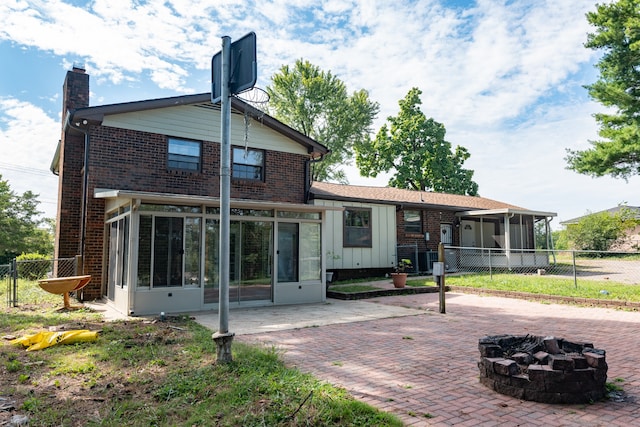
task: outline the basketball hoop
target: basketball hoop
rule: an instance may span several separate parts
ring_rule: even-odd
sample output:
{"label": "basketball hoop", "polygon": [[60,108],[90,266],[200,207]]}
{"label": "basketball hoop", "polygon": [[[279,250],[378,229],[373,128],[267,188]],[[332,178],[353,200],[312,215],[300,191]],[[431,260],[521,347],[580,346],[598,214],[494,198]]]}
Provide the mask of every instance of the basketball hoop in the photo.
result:
{"label": "basketball hoop", "polygon": [[253,108],[246,108],[244,114],[244,135],[245,151],[248,150],[249,128],[251,124],[250,119],[252,118],[259,121],[265,113],[262,109],[266,106],[270,98],[267,92],[263,89],[256,87],[252,87],[252,88],[232,96],[248,104]]}
{"label": "basketball hoop", "polygon": [[234,95],[235,97],[252,106],[255,108],[260,109],[266,104],[267,104],[270,98],[267,92],[263,89],[256,87],[252,87],[252,88],[243,92]]}

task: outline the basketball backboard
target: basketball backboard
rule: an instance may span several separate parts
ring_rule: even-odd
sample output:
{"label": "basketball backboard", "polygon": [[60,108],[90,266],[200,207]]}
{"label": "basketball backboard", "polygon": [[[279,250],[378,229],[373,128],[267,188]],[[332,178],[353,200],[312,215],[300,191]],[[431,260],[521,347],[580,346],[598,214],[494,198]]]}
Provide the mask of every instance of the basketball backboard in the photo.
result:
{"label": "basketball backboard", "polygon": [[[230,95],[234,95],[252,88],[256,84],[257,76],[256,43],[256,36],[254,32],[250,32],[230,45],[230,67],[229,86]],[[219,52],[212,57],[212,88],[211,95],[212,103],[217,103],[221,96],[222,52]]]}

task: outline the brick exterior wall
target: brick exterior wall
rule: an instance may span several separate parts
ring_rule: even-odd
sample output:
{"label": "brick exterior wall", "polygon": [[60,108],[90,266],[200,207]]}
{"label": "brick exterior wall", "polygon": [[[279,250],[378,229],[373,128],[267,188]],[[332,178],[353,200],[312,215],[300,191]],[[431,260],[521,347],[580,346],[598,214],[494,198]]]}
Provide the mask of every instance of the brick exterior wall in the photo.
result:
{"label": "brick exterior wall", "polygon": [[[219,172],[220,166],[220,144],[216,142],[202,141],[202,167],[200,172],[169,170],[167,166],[167,157],[168,137],[163,135],[95,125],[90,131],[91,144],[89,165],[89,186],[91,195],[94,188],[105,188],[138,191],[218,197],[220,186]],[[231,198],[293,203],[304,203],[305,161],[307,156],[283,152],[267,151],[265,155],[265,181],[261,182],[239,179],[231,179]]]}
{"label": "brick exterior wall", "polygon": [[[84,136],[78,132],[63,132],[61,136],[58,193],[58,202],[56,228],[56,243],[54,253],[55,258],[73,257],[80,254],[81,207],[82,195],[84,144]],[[89,106],[89,76],[83,69],[75,68],[68,72],[63,86],[62,121],[63,130],[68,112],[78,108],[83,108]]]}
{"label": "brick exterior wall", "polygon": [[[421,210],[421,225],[422,233],[406,233],[404,225],[404,209],[396,209],[397,235],[397,245],[410,245],[417,244],[419,252],[429,251],[437,251],[440,240],[440,224],[453,224],[453,246],[459,246],[459,229],[455,226],[457,219],[454,211],[438,210]],[[427,231],[430,236],[429,242],[425,241],[424,235]],[[406,209],[409,210],[420,210],[418,209]]]}
{"label": "brick exterior wall", "polygon": [[[167,170],[167,159],[168,137],[163,135],[96,125],[89,127],[90,146],[89,151],[87,220],[85,240],[84,273],[92,275],[92,281],[83,290],[81,298],[85,300],[100,298],[106,288],[105,256],[107,240],[105,234],[104,215],[105,200],[93,198],[94,188],[99,188],[218,197],[220,188],[219,172],[220,164],[220,144],[216,142],[202,141],[202,167],[201,172]],[[76,131],[70,130],[63,135],[60,174],[59,203],[56,236],[56,256],[64,257],[77,255],[81,252],[83,162],[84,158],[84,135]],[[305,164],[307,156],[283,152],[267,151],[265,155],[265,182],[231,179],[231,198],[291,203],[305,203]],[[67,73],[64,108],[84,106],[85,94],[88,101],[88,75],[76,71]],[[66,98],[78,97],[77,103]],[[86,86],[79,81],[86,78]]]}

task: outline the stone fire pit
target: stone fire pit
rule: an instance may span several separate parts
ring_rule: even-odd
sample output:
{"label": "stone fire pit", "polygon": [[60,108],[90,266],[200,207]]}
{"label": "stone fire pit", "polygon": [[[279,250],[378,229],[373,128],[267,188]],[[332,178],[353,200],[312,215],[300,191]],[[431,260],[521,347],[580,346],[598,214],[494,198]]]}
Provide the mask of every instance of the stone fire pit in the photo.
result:
{"label": "stone fire pit", "polygon": [[500,335],[483,337],[478,341],[481,358],[478,364],[480,372],[480,383],[500,393],[525,400],[548,403],[586,403],[602,399],[606,394],[607,365],[604,350],[595,349],[591,343],[577,343],[554,337]]}

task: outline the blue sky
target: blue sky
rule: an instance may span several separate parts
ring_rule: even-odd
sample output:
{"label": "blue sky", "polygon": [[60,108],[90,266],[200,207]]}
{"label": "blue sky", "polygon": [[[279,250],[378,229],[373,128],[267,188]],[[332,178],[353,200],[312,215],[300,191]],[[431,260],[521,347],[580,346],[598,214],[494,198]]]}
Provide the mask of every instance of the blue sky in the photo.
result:
{"label": "blue sky", "polygon": [[[561,221],[624,204],[639,206],[638,177],[626,181],[582,176],[566,169],[566,148],[583,149],[598,136],[593,114],[605,108],[589,99],[583,86],[595,82],[598,53],[583,48],[589,28],[584,13],[595,9],[595,0],[519,0],[441,1],[332,0],[314,3],[304,0],[237,1],[233,0],[5,0],[0,5],[0,127],[0,173],[18,194],[28,190],[39,194],[45,216],[54,217],[58,179],[48,171],[60,133],[63,75],[75,64],[84,64],[91,79],[91,106],[210,91],[210,59],[220,48],[222,35],[236,40],[252,30],[257,34],[258,86],[266,87],[277,70],[302,58],[343,79],[350,91],[366,89],[382,109],[374,125],[374,134],[389,116],[397,114],[399,102],[413,86],[422,89],[423,113],[446,125],[448,142],[466,147],[472,155],[464,166],[474,170],[480,195],[535,210],[559,213],[553,228]],[[351,185],[386,185],[387,177],[372,179],[360,177],[354,167],[346,168]]]}

